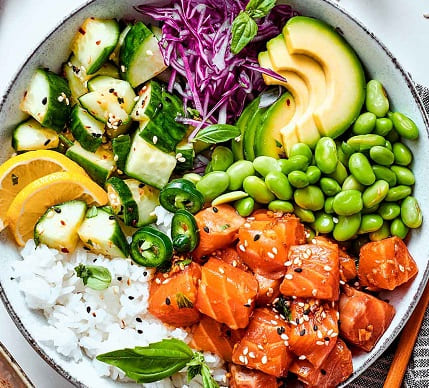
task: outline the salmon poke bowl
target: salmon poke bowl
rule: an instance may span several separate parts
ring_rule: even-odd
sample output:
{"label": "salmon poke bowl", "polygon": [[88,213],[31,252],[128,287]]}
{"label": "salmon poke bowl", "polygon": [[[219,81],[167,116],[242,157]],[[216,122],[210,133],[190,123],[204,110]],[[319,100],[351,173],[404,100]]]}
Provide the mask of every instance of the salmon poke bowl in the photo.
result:
{"label": "salmon poke bowl", "polygon": [[167,2],[92,0],[69,16],[44,40],[18,72],[0,106],[1,133],[0,198],[1,250],[0,295],[15,323],[39,354],[72,384],[82,387],[254,387],[275,388],[294,384],[305,387],[338,387],[351,382],[383,353],[400,332],[419,300],[428,277],[425,211],[429,201],[424,189],[429,161],[428,121],[411,80],[389,51],[365,27],[331,1],[214,0],[175,0]]}

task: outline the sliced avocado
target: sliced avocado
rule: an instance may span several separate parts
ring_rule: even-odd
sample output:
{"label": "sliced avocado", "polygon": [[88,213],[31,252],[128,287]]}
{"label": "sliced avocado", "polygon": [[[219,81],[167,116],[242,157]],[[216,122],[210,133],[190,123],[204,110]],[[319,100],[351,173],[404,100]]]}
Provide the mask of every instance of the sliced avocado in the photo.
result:
{"label": "sliced avocado", "polygon": [[320,63],[324,71],[326,79],[326,97],[323,103],[314,113],[314,118],[321,135],[335,138],[345,132],[359,115],[365,98],[365,78],[362,66],[356,54],[346,41],[336,32],[334,28],[319,20],[309,17],[297,16],[290,19],[284,27],[283,32],[289,53],[308,55]]}
{"label": "sliced avocado", "polygon": [[251,118],[243,134],[244,154],[245,159],[252,161],[255,159],[255,151],[254,149],[256,132],[261,126],[268,108],[260,108],[258,107]]}

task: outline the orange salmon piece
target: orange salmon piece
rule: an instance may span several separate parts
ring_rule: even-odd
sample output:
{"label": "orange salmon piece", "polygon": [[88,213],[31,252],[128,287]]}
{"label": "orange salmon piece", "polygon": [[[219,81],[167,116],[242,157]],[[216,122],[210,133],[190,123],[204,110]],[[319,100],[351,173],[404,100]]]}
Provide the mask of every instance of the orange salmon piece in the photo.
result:
{"label": "orange salmon piece", "polygon": [[280,289],[281,279],[269,279],[262,276],[258,274],[255,274],[255,277],[258,282],[259,286],[256,301],[256,306],[265,306],[269,305],[279,296],[280,292],[279,287]]}
{"label": "orange salmon piece", "polygon": [[231,365],[230,371],[231,375],[230,380],[230,388],[278,388],[277,380],[275,376],[271,376],[256,370],[252,370],[238,365]]}

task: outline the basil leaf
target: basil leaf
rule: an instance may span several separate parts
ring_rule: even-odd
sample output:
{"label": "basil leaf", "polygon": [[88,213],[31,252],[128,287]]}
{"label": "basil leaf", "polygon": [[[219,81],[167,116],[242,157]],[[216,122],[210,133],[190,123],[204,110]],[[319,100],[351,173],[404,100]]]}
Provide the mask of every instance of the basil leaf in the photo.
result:
{"label": "basil leaf", "polygon": [[276,0],[250,0],[246,7],[246,10],[252,18],[260,18],[266,16],[275,5],[276,4]]}
{"label": "basil leaf", "polygon": [[211,144],[221,143],[238,137],[241,133],[239,128],[235,126],[227,124],[214,124],[207,127],[203,129],[197,134],[193,140],[194,142],[198,140]]}
{"label": "basil leaf", "polygon": [[256,23],[247,12],[240,12],[238,16],[234,20],[232,24],[231,52],[234,54],[238,54],[256,35],[258,31],[258,27]]}
{"label": "basil leaf", "polygon": [[195,376],[200,375],[202,376],[203,384],[203,388],[218,388],[218,385],[213,378],[211,374],[210,369],[205,362],[204,357],[200,352],[196,352],[193,357],[191,361],[186,365],[188,368],[188,375],[187,373],[188,382],[190,382]]}
{"label": "basil leaf", "polygon": [[111,280],[111,276],[110,272],[107,268],[100,266],[87,265],[79,264],[75,269],[76,273],[78,277],[82,278],[84,285],[95,290],[103,290],[109,287]]}
{"label": "basil leaf", "polygon": [[219,388],[219,386],[211,374],[210,369],[205,363],[202,367],[201,372],[203,383],[203,387],[206,388]]}

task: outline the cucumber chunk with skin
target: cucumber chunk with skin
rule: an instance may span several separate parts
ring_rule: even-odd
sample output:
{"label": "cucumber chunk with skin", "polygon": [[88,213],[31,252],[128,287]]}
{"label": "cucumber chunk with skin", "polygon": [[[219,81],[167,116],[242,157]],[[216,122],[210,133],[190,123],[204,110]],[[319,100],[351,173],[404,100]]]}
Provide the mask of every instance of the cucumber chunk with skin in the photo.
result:
{"label": "cucumber chunk with skin", "polygon": [[73,200],[49,208],[36,224],[34,230],[34,238],[36,245],[44,244],[51,248],[56,249],[64,253],[68,253],[73,252],[79,239],[78,230],[84,219],[87,207],[84,201]]}
{"label": "cucumber chunk with skin", "polygon": [[122,46],[126,36],[132,26],[133,25],[129,24],[125,26],[125,27],[121,32],[119,36],[118,42],[114,50],[111,54],[109,58],[114,63],[119,66],[120,52]]}
{"label": "cucumber chunk with skin", "polygon": [[79,29],[72,44],[72,50],[77,59],[84,67],[88,75],[95,73],[109,57],[116,46],[119,38],[119,26],[116,20],[111,19],[107,20],[92,18],[87,18]]}
{"label": "cucumber chunk with skin", "polygon": [[115,214],[123,221],[125,225],[137,227],[139,215],[137,202],[136,202],[130,189],[125,181],[117,177],[111,177],[106,183],[106,188],[108,195],[109,204]]}
{"label": "cucumber chunk with skin", "polygon": [[71,123],[70,130],[74,137],[80,144],[83,148],[91,152],[95,152],[99,147],[102,143],[102,137],[104,133],[104,124],[99,121],[95,119],[84,109],[77,104],[72,111],[71,119]]}
{"label": "cucumber chunk with skin", "polygon": [[111,208],[107,206],[103,207],[97,208],[94,207],[88,210],[85,218],[78,231],[79,236],[85,246],[93,252],[114,258],[124,258],[128,257],[129,247],[125,236]]}
{"label": "cucumber chunk with skin", "polygon": [[124,171],[127,158],[131,148],[131,137],[128,135],[120,135],[112,140],[112,146],[117,168],[122,171]]}
{"label": "cucumber chunk with skin", "polygon": [[133,179],[126,179],[125,182],[129,188],[132,194],[133,198],[137,204],[138,210],[138,220],[136,226],[141,227],[152,223],[156,221],[156,216],[154,212],[155,208],[159,205],[159,190],[151,186]]}
{"label": "cucumber chunk with skin", "polygon": [[66,122],[69,118],[70,114],[70,101],[71,93],[66,80],[56,74],[44,69],[38,69],[34,74],[26,91],[20,105],[20,109],[31,116],[43,126],[56,130],[58,132],[62,131]]}
{"label": "cucumber chunk with skin", "polygon": [[24,151],[51,149],[57,148],[59,144],[59,137],[57,131],[43,127],[35,120],[31,118],[19,124],[15,129],[12,136],[12,146],[17,152]]}
{"label": "cucumber chunk with skin", "polygon": [[193,166],[195,154],[194,147],[192,143],[188,143],[187,139],[184,139],[176,148],[176,158],[177,160],[176,171],[181,172],[191,170]]}

